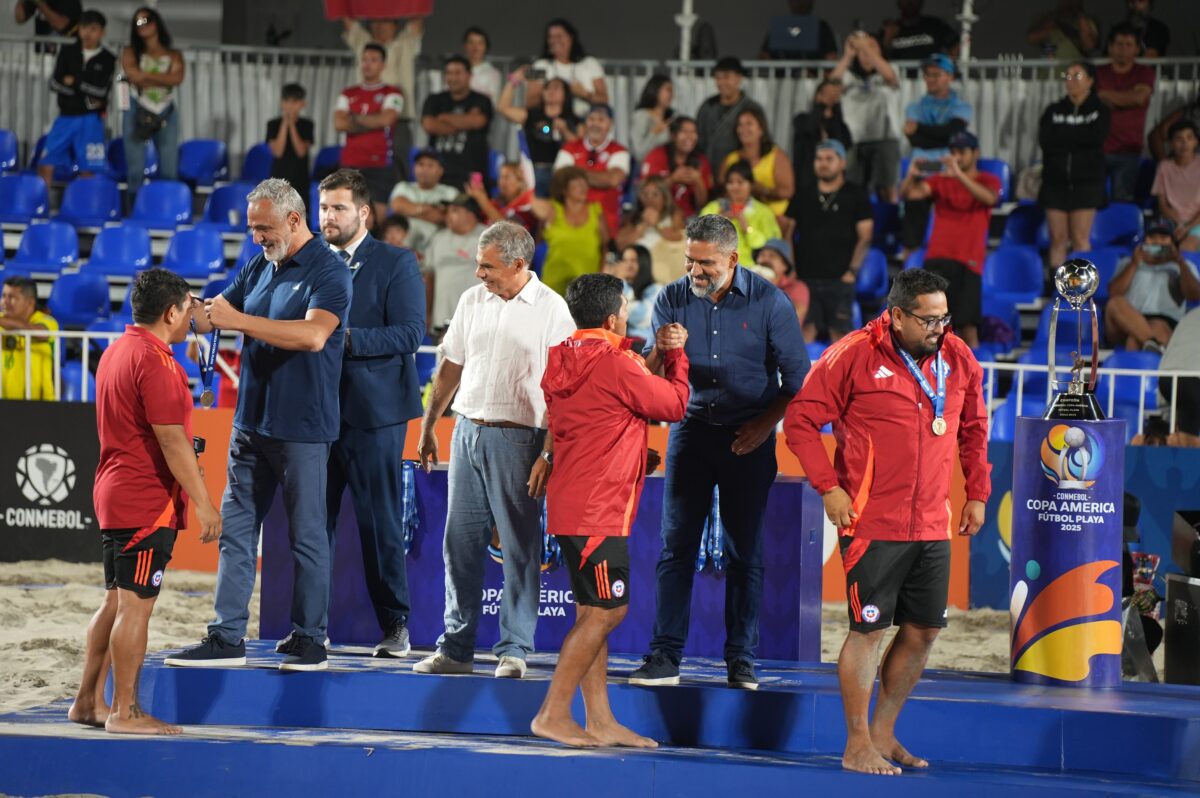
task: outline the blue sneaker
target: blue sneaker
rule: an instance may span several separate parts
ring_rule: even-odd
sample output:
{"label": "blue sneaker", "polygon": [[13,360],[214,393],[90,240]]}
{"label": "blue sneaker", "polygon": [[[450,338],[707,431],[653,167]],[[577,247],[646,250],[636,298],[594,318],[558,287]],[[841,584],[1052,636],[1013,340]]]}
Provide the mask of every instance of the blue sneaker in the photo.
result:
{"label": "blue sneaker", "polygon": [[165,665],[183,667],[223,667],[244,666],[246,662],[244,641],[240,641],[235,645],[226,643],[214,635],[210,635],[203,638],[199,644],[164,659]]}
{"label": "blue sneaker", "polygon": [[628,680],[628,684],[643,686],[659,686],[678,685],[680,681],[679,676],[679,663],[664,651],[656,650],[650,655],[644,657],[644,664],[632,673]]}
{"label": "blue sneaker", "polygon": [[293,635],[290,649],[279,666],[280,671],[312,671],[327,669],[327,648],[308,636]]}

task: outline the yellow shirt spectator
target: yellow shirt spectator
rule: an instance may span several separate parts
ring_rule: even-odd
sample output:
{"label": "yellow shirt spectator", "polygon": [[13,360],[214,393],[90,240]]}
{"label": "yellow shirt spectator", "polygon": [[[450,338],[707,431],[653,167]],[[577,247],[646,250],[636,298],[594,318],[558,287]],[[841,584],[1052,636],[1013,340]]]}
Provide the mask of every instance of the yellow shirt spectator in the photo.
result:
{"label": "yellow shirt spectator", "polygon": [[32,280],[22,277],[11,277],[5,280],[0,298],[0,399],[26,399],[26,366],[27,355],[30,380],[29,398],[37,400],[54,400],[53,360],[57,347],[53,339],[36,335],[28,338],[19,331],[30,330],[59,330],[59,325],[53,317],[36,309],[36,285]]}

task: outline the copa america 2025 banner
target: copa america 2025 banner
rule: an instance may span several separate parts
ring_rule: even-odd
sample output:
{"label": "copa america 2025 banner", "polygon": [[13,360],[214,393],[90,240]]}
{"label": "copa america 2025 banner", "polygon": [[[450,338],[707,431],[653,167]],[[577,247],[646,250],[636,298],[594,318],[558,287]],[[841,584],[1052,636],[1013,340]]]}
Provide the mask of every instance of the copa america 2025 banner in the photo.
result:
{"label": "copa america 2025 banner", "polygon": [[1125,421],[1104,421],[1018,418],[1014,443],[1013,470],[1012,546],[1010,568],[1011,658],[1013,679],[1022,682],[1090,687],[1117,686],[1121,679],[1121,583]]}
{"label": "copa america 2025 banner", "polygon": [[0,401],[0,418],[4,419],[4,432],[0,439],[0,561],[56,559],[78,562],[98,562],[101,554],[99,531],[93,507],[92,489],[99,452],[94,403]]}

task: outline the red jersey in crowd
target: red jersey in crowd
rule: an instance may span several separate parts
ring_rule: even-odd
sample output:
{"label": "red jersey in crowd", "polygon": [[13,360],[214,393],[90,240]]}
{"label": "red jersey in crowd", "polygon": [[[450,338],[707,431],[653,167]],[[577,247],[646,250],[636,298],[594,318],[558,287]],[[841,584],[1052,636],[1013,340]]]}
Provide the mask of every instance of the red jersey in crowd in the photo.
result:
{"label": "red jersey in crowd", "polygon": [[[992,207],[981,202],[973,196],[958,178],[946,175],[935,175],[925,179],[932,192],[931,197],[934,209],[932,230],[925,255],[925,260],[948,259],[964,264],[974,274],[982,274]],[[999,178],[988,172],[977,172],[972,179],[999,195],[1002,187]]]}
{"label": "red jersey in crowd", "polygon": [[[340,157],[340,166],[350,168],[382,168],[393,164],[392,139],[392,127],[386,127],[359,133],[348,133]],[[360,116],[376,114],[389,110],[402,112],[404,104],[403,94],[399,88],[381,83],[373,85],[356,85],[343,90],[337,101],[336,110]]]}
{"label": "red jersey in crowd", "polygon": [[174,357],[171,348],[144,328],[127,324],[125,332],[103,353],[96,374],[96,411],[100,450],[93,495],[100,529],[139,529],[128,545],[132,546],[161,526],[181,531],[186,523],[186,497],[167,464],[151,425],[181,425],[190,440],[193,402],[186,375]]}
{"label": "red jersey in crowd", "polygon": [[533,211],[533,202],[535,198],[534,189],[530,188],[509,202],[498,209],[505,219],[525,227],[532,234],[536,234],[540,223]]}
{"label": "red jersey in crowd", "polygon": [[[573,165],[592,172],[605,172],[612,168],[622,170],[628,178],[631,168],[631,159],[628,149],[609,138],[598,147],[592,147],[585,136],[562,146],[554,164],[554,170]],[[622,188],[619,186],[611,188],[603,188],[589,187],[587,201],[600,203],[605,215],[605,219],[610,233],[614,234],[619,226]]]}
{"label": "red jersey in crowd", "polygon": [[[668,152],[668,147],[664,145],[649,151],[642,163],[640,172],[642,179],[653,176],[669,177],[675,168]],[[671,182],[670,185],[674,202],[686,218],[696,214],[701,204],[697,202],[694,187],[685,183]],[[711,167],[706,156],[697,153],[695,167],[699,172],[705,188],[711,193],[713,183]]]}
{"label": "red jersey in crowd", "polygon": [[[1149,104],[1149,98],[1143,105],[1132,107],[1112,107],[1111,123],[1104,147],[1105,154],[1121,154],[1140,155],[1144,147],[1145,122]],[[1153,90],[1155,83],[1155,71],[1153,67],[1143,64],[1134,64],[1127,73],[1118,73],[1110,63],[1097,67],[1095,86],[1096,91],[1128,91],[1139,85],[1147,85]]]}
{"label": "red jersey in crowd", "polygon": [[[940,349],[946,371],[945,435],[932,432],[934,413],[930,402],[897,351],[888,312],[832,345],[811,368],[802,388],[788,405],[784,425],[787,443],[798,458],[813,487],[822,494],[839,485],[850,497],[857,516],[851,527],[838,532],[863,539],[903,541],[948,539],[954,529],[949,496],[953,459],[957,453],[965,475],[967,500],[987,501],[990,491],[990,467],[987,461],[987,415],[982,393],[982,370],[967,345],[950,331],[944,335]],[[819,430],[830,422],[837,445],[832,467]],[[917,362],[931,385],[936,386],[935,356],[928,356]]]}

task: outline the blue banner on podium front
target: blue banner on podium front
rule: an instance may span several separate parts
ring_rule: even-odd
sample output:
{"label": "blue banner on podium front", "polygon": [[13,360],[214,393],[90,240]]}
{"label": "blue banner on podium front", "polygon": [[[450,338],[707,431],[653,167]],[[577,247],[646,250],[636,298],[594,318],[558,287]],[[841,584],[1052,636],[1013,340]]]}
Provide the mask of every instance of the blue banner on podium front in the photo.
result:
{"label": "blue banner on podium front", "polygon": [[1013,453],[1012,547],[1010,568],[1011,664],[1013,678],[1020,682],[1088,687],[1113,687],[1121,682],[1121,582],[1125,421],[1021,418],[1017,419]]}

